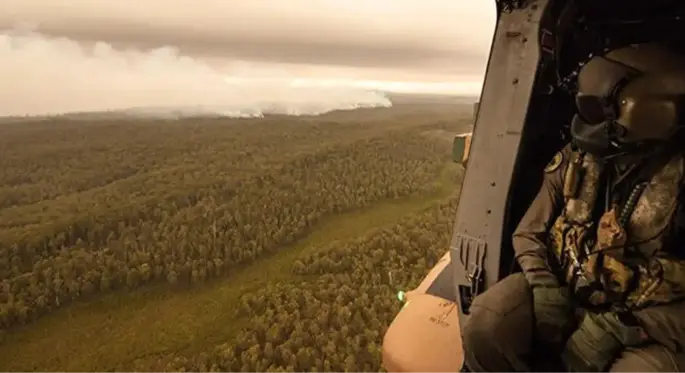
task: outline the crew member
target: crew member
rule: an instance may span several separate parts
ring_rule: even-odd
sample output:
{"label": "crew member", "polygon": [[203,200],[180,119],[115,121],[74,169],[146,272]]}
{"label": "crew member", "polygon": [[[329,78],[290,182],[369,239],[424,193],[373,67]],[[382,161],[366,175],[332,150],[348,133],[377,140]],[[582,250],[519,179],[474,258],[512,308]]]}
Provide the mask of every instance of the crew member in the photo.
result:
{"label": "crew member", "polygon": [[685,370],[685,205],[681,203],[685,171],[685,119],[682,115],[685,93],[685,56],[665,44],[647,43],[620,48],[589,60],[578,75],[577,112],[571,124],[572,141],[554,156],[545,169],[543,185],[513,235],[513,247],[522,272],[507,277],[476,298],[463,331],[465,368],[471,371],[530,371],[555,369],[555,358],[560,357],[558,368],[573,371],[618,371],[669,372]]}

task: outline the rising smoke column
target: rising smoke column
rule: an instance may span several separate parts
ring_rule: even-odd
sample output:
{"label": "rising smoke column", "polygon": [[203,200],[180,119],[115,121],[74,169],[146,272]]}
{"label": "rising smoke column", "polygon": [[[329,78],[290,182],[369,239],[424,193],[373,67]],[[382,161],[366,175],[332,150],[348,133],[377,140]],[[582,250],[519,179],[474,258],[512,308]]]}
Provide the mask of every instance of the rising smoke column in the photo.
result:
{"label": "rising smoke column", "polygon": [[390,101],[380,92],[359,87],[301,85],[296,78],[286,76],[257,79],[261,72],[255,67],[245,75],[250,63],[243,63],[240,71],[217,71],[202,60],[182,55],[177,48],[166,46],[151,50],[117,49],[105,42],[82,43],[66,38],[54,37],[27,30],[0,30],[0,116],[19,115],[45,115],[78,112],[124,110],[153,115],[215,114],[229,116],[258,116],[269,113],[280,113],[296,115],[317,114],[333,110],[365,107],[390,106]]}

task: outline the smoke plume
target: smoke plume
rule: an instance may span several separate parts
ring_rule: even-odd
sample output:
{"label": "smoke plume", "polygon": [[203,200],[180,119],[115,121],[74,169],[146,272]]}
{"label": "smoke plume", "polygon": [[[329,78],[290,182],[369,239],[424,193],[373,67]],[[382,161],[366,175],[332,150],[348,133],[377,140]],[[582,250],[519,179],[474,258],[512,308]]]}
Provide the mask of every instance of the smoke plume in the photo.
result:
{"label": "smoke plume", "polygon": [[391,106],[390,102],[382,92],[357,85],[305,84],[298,77],[283,76],[248,62],[235,61],[219,70],[203,60],[182,55],[176,47],[166,46],[150,50],[121,49],[104,42],[84,43],[65,38],[47,36],[31,30],[0,30],[0,116],[31,115],[52,115],[61,113],[124,110],[135,113],[153,115],[192,115],[205,114],[240,117],[277,113],[297,115],[322,113],[333,110],[363,107]]}

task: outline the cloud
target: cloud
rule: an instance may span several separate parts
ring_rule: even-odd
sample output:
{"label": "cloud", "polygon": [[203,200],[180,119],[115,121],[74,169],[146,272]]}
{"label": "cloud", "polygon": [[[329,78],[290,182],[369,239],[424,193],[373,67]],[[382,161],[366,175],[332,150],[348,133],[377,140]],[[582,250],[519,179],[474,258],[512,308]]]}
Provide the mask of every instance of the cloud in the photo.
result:
{"label": "cloud", "polygon": [[274,111],[310,112],[361,105],[388,104],[378,90],[401,92],[479,94],[495,20],[494,2],[457,0],[255,0],[245,1],[203,0],[3,0],[0,28],[10,29],[24,21],[42,33],[6,33],[0,37],[0,78],[8,89],[0,90],[0,115],[110,109],[129,107],[192,106],[235,114]]}
{"label": "cloud", "polygon": [[265,113],[314,114],[337,109],[347,109],[363,106],[387,106],[391,104],[383,94],[361,87],[318,84],[298,84],[294,77],[274,75],[277,70],[251,68],[249,63],[238,64],[232,75],[220,73],[201,60],[182,55],[174,47],[163,47],[147,51],[135,50],[119,50],[104,42],[97,42],[87,46],[67,38],[55,38],[28,31],[0,31],[0,81],[4,82],[0,94],[0,115],[50,114],[135,108],[135,112],[158,115],[164,113],[211,113],[232,116],[253,116]]}
{"label": "cloud", "polygon": [[4,0],[0,25],[8,26],[19,19],[38,22],[43,32],[89,41],[104,40],[114,44],[146,48],[166,44],[176,45],[186,54],[253,60],[300,63],[440,71],[445,74],[482,74],[494,26],[494,1],[434,0],[258,0],[242,1],[202,0],[127,0],[109,1],[87,0]]}

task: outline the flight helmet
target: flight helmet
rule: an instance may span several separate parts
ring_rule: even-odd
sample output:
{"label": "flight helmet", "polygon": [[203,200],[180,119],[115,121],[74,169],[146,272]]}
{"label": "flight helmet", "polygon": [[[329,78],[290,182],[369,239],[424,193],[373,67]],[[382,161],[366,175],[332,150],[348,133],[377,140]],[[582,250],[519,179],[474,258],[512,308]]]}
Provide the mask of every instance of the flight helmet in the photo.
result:
{"label": "flight helmet", "polygon": [[576,99],[577,113],[574,117],[571,126],[571,133],[574,143],[583,150],[601,156],[630,151],[651,144],[658,144],[672,139],[684,121],[685,87],[685,54],[665,44],[657,43],[643,43],[615,49],[605,55],[593,57],[579,71]]}

